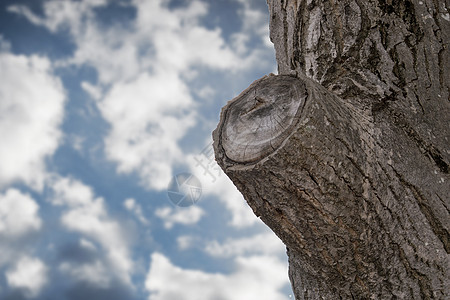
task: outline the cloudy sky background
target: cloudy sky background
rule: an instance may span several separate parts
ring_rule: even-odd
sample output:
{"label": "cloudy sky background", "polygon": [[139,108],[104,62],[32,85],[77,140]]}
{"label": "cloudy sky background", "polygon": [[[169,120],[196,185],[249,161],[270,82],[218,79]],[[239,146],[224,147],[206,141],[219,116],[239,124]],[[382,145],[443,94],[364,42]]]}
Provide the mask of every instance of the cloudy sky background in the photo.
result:
{"label": "cloudy sky background", "polygon": [[[74,299],[227,300],[279,300],[292,298],[288,279],[285,248],[276,236],[255,216],[232,184],[212,160],[211,133],[218,121],[220,108],[257,78],[276,70],[273,47],[268,37],[268,14],[265,0],[191,0],[89,0],[71,1],[3,0],[0,10],[0,299],[10,300],[29,299],[70,300]],[[204,189],[198,204],[185,208],[176,207],[168,199],[166,190],[172,176],[181,172],[190,172],[198,177]]]}

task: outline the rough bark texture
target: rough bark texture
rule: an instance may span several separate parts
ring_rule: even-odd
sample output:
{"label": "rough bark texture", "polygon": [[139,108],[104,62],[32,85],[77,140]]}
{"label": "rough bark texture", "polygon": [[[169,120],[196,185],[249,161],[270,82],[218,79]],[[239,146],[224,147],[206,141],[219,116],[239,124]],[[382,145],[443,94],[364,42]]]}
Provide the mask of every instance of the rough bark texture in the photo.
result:
{"label": "rough bark texture", "polygon": [[450,261],[449,257],[450,199],[449,169],[450,157],[450,74],[449,54],[450,30],[449,1],[427,0],[343,0],[269,0],[271,38],[275,46],[280,75],[267,76],[257,81],[222,110],[221,121],[213,134],[216,160],[242,193],[253,210],[287,245],[290,267],[289,273],[296,299],[450,299]]}

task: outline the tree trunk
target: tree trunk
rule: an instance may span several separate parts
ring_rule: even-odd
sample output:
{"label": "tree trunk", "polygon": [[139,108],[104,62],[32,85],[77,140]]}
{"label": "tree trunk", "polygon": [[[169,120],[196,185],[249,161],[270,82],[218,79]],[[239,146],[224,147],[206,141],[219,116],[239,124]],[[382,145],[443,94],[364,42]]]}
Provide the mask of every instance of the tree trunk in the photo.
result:
{"label": "tree trunk", "polygon": [[266,76],[257,81],[223,108],[219,125],[213,134],[217,162],[242,193],[253,210],[287,245],[290,266],[289,273],[296,299],[450,299],[449,218],[450,104],[449,47],[450,26],[449,1],[427,0],[343,0],[268,0],[271,38],[275,45],[279,74]]}

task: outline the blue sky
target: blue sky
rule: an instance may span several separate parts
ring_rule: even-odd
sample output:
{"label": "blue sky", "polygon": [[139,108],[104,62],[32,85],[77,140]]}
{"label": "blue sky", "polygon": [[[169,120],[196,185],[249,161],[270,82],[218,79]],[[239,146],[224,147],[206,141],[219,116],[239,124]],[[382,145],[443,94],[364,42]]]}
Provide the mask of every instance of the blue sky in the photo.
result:
{"label": "blue sky", "polygon": [[[54,1],[2,1],[0,12],[0,195],[0,299],[63,299],[237,300],[291,299],[285,248],[276,236],[256,217],[227,177],[217,168],[211,152],[211,133],[217,124],[221,107],[256,79],[276,70],[273,47],[268,37],[268,13],[265,1],[225,0],[206,1],[164,0],[108,1],[104,0]],[[202,186],[202,197],[194,206],[177,207],[168,200],[167,188],[173,176],[183,172],[195,174]]]}

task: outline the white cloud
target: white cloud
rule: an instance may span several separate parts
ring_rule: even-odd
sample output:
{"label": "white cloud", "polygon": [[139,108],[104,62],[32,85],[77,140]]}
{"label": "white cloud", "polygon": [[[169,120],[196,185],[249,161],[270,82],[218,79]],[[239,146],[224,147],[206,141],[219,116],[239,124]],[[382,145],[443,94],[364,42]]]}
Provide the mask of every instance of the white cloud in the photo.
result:
{"label": "white cloud", "polygon": [[254,36],[258,37],[263,43],[267,47],[273,48],[273,45],[270,41],[268,24],[267,16],[262,11],[255,9],[252,5],[251,1],[245,0],[237,0],[241,3],[241,7],[238,11],[239,14],[243,23],[242,31],[236,33],[232,35],[232,43],[239,53],[244,54],[250,51],[249,45],[251,45],[250,38]]}
{"label": "white cloud", "polygon": [[232,257],[253,254],[276,255],[285,255],[285,246],[277,236],[271,231],[267,230],[266,232],[247,237],[236,239],[228,239],[221,244],[216,241],[208,242],[205,248],[205,252],[216,257]]}
{"label": "white cloud", "polygon": [[289,283],[286,272],[286,264],[274,257],[270,256],[254,256],[246,258],[238,257],[235,261],[235,265],[234,272],[228,275],[217,273],[209,273],[198,270],[183,269],[172,264],[169,259],[162,254],[158,253],[153,253],[151,257],[151,266],[146,279],[145,287],[150,293],[149,300],[171,300],[175,299],[192,300],[202,299],[207,300],[246,300],[250,299],[267,300],[277,300],[286,299],[286,295],[279,291]]}
{"label": "white cloud", "polygon": [[[83,82],[82,87],[96,100],[102,115],[111,126],[111,130],[105,139],[105,151],[109,159],[117,163],[119,172],[126,173],[137,172],[141,178],[141,182],[145,187],[160,190],[166,187],[172,175],[172,166],[183,162],[183,155],[179,142],[198,121],[189,81],[197,76],[199,68],[235,72],[261,65],[265,60],[263,51],[245,46],[250,40],[249,35],[260,35],[259,28],[268,27],[263,15],[242,2],[242,13],[244,17],[243,33],[236,34],[235,43],[227,43],[219,28],[208,28],[200,22],[208,13],[208,5],[201,1],[188,1],[183,8],[169,9],[169,0],[135,0],[128,4],[137,10],[136,19],[127,24],[114,24],[105,28],[99,22],[94,10],[106,5],[108,1],[45,1],[43,12],[44,17],[38,16],[24,6],[14,5],[9,7],[9,11],[25,16],[32,23],[46,27],[53,32],[66,28],[70,33],[76,48],[73,57],[59,62],[60,67],[71,64],[92,66],[98,72],[99,78],[96,84]],[[208,89],[204,89],[199,93],[205,97],[213,93]]]}
{"label": "white cloud", "polygon": [[47,276],[47,268],[43,262],[36,258],[30,257],[27,252],[34,249],[30,244],[29,235],[38,232],[42,226],[42,221],[38,214],[39,206],[31,196],[13,188],[11,188],[0,194],[0,269],[5,265],[9,266],[5,273],[5,277],[8,284],[11,288],[22,290],[25,296],[31,298],[37,296],[48,281]]}
{"label": "white cloud", "polygon": [[7,282],[10,287],[20,289],[24,291],[26,296],[30,298],[36,297],[40,292],[41,290],[48,282],[47,274],[48,270],[47,266],[39,259],[25,256],[18,261],[13,268],[8,269],[5,273]]}
{"label": "white cloud", "polygon": [[179,208],[181,207],[174,208],[168,207],[159,208],[155,211],[155,215],[160,218],[164,221],[164,225],[166,229],[171,229],[175,224],[192,225],[197,223],[201,219],[205,212],[201,208],[194,205],[186,208]]}
{"label": "white cloud", "polygon": [[186,156],[186,163],[188,164],[190,171],[199,179],[202,184],[202,192],[204,196],[209,195],[216,196],[231,213],[231,219],[229,224],[234,227],[240,228],[252,226],[258,223],[258,219],[254,214],[240,193],[228,177],[222,171],[215,161],[211,143],[201,153],[193,155],[191,154]]}
{"label": "white cloud", "polygon": [[44,5],[44,17],[37,16],[27,7],[20,5],[12,5],[8,7],[8,11],[25,16],[33,24],[44,26],[54,32],[61,29],[68,28],[77,47],[74,55],[68,62],[78,64],[88,64],[98,69],[101,83],[113,83],[132,79],[151,68],[159,72],[163,70],[178,73],[187,70],[194,65],[202,65],[216,69],[237,70],[243,68],[248,57],[241,57],[227,44],[221,35],[220,28],[208,29],[200,24],[200,19],[208,13],[208,5],[201,1],[190,1],[187,7],[172,10],[168,8],[169,1],[161,0],[155,0],[151,1],[139,0],[132,1],[131,6],[137,9],[137,17],[129,26],[118,24],[104,28],[99,24],[93,9],[107,5],[107,1],[59,1],[47,1]]}
{"label": "white cloud", "polygon": [[142,210],[141,206],[137,203],[135,199],[131,198],[127,198],[123,203],[125,208],[129,211],[133,213],[136,217],[142,224],[147,225],[149,222],[145,217]]}
{"label": "white cloud", "polygon": [[[55,193],[54,197],[51,198],[51,202],[56,205],[65,205],[71,208],[81,207],[88,206],[92,205],[94,197],[94,193],[90,187],[77,180],[69,178],[62,178],[56,177],[50,182],[51,186]],[[103,201],[100,198],[99,201]]]}
{"label": "white cloud", "polygon": [[41,228],[42,222],[38,214],[39,206],[29,195],[21,193],[19,190],[13,189],[8,189],[4,194],[0,194],[0,235],[2,236],[15,237],[26,234],[26,233],[39,230]]}
{"label": "white cloud", "polygon": [[21,181],[37,189],[42,189],[45,176],[45,159],[54,153],[61,139],[61,133],[59,127],[62,121],[65,94],[60,80],[54,76],[50,62],[47,58],[41,57],[35,55],[31,56],[16,55],[3,51],[0,55],[0,133],[2,139],[0,146],[0,188],[16,181]]}
{"label": "white cloud", "polygon": [[145,73],[134,81],[116,84],[99,104],[100,110],[105,119],[111,123],[112,127],[110,132],[105,141],[107,156],[112,160],[118,162],[118,172],[129,173],[133,171],[138,171],[145,186],[161,190],[167,187],[172,175],[172,164],[180,162],[183,156],[177,143],[194,123],[194,113],[187,110],[194,106],[187,87],[175,73],[159,74],[153,77]]}
{"label": "white cloud", "polygon": [[234,185],[229,178],[224,175],[218,178],[217,182],[213,183],[211,189],[205,189],[204,192],[205,195],[209,194],[217,197],[225,206],[231,213],[230,225],[239,228],[248,227],[254,225],[258,223],[258,219],[253,212],[244,199],[241,193],[237,189]]}
{"label": "white cloud", "polygon": [[178,72],[186,71],[194,65],[202,65],[210,68],[231,70],[236,69],[241,69],[244,58],[238,56],[232,48],[227,45],[221,34],[220,28],[208,29],[200,24],[200,18],[207,14],[208,8],[206,3],[199,1],[190,1],[188,7],[174,10],[168,10],[167,5],[168,1],[163,1],[159,0],[153,1],[138,0],[135,1],[138,12],[136,23],[137,34],[140,39],[150,40],[154,48],[155,57],[154,63],[157,69],[161,68]]}
{"label": "white cloud", "polygon": [[10,264],[16,261],[20,257],[26,254],[29,249],[28,245],[29,245],[27,238],[29,234],[37,233],[42,228],[42,221],[38,214],[39,207],[35,200],[28,195],[23,193],[16,189],[11,188],[1,194],[0,192],[0,268],[6,264]]}
{"label": "white cloud", "polygon": [[[95,11],[108,4],[107,0],[50,0],[43,3],[43,16],[35,14],[25,6],[15,5],[9,7],[9,11],[25,16],[31,22],[55,32],[62,30],[69,33],[75,48],[73,56],[56,62],[55,66],[64,67],[72,65],[93,67],[98,73],[98,82],[82,82],[81,86],[95,102],[102,116],[110,124],[110,130],[104,140],[106,157],[117,164],[117,171],[124,174],[137,173],[145,187],[160,190],[166,188],[172,175],[172,166],[184,163],[186,157],[179,143],[201,118],[195,110],[201,106],[196,100],[207,101],[216,94],[208,85],[195,92],[189,83],[198,77],[202,69],[236,73],[265,63],[265,50],[249,47],[255,34],[269,47],[267,25],[263,15],[242,0],[243,31],[232,35],[231,44],[227,42],[219,28],[210,29],[200,23],[208,13],[208,5],[201,1],[186,1],[187,7],[169,10],[167,0],[133,0],[129,5],[137,9],[137,18],[128,24],[113,24],[105,28],[99,21]],[[162,254],[154,253],[145,285],[153,300],[192,299],[218,300],[237,299],[286,299],[279,291],[287,284],[286,265],[276,257],[281,245],[271,237],[262,234],[247,238],[208,243],[205,251],[215,257],[234,258],[235,270],[229,275],[192,270],[184,270],[174,265]],[[107,289],[116,277],[130,286],[133,267],[127,236],[120,223],[109,215],[103,198],[97,197],[89,186],[70,178],[56,178],[50,184],[55,193],[51,203],[63,207],[61,222],[66,229],[81,234],[80,247],[106,255],[88,263],[61,262],[59,271],[79,281]],[[23,166],[13,163],[6,176],[0,171],[0,186],[18,179],[39,188],[45,173],[44,159],[54,152],[60,140],[59,126],[62,120],[64,93],[59,80],[53,77],[50,63],[46,58],[17,56],[6,53],[12,57],[5,60],[22,68],[22,78],[33,79],[14,83],[31,96],[22,98],[39,99],[31,91],[38,91],[48,102],[42,103],[33,100],[18,102],[24,114],[35,111],[48,112],[49,116],[24,122],[16,116],[10,120],[19,120],[25,129],[14,134],[7,149],[11,156],[18,154],[10,149],[19,149]],[[230,225],[240,228],[260,223],[231,182],[223,173],[214,180],[199,167],[190,155],[187,162],[204,186],[203,194],[217,196],[230,213]],[[187,208],[160,208],[155,212],[168,230],[177,224],[194,225],[206,214],[198,205]],[[128,199],[122,204],[144,224],[148,223],[135,199]],[[180,250],[187,249],[202,239],[189,236],[179,236],[177,242]],[[27,135],[39,136],[39,142],[30,147],[22,141],[34,141]],[[83,139],[73,138],[73,148],[81,149]],[[0,50],[9,51],[9,46],[0,37]],[[46,82],[48,88],[35,89],[34,82],[41,86]],[[0,81],[0,100],[3,100],[2,85]],[[0,56],[0,70],[5,74]],[[263,250],[250,249],[263,245]],[[0,155],[0,165],[5,158]],[[0,101],[0,117],[3,107]]]}
{"label": "white cloud", "polygon": [[106,274],[101,278],[90,283],[105,285],[105,282],[110,283],[112,279],[117,278],[126,284],[131,285],[131,274],[133,270],[133,263],[130,256],[129,243],[120,223],[109,216],[103,198],[94,196],[92,189],[84,184],[76,180],[68,178],[56,178],[52,184],[52,188],[54,193],[52,204],[64,206],[67,208],[63,213],[61,219],[62,224],[69,230],[81,233],[92,240],[101,245],[102,249],[106,254],[106,262],[97,262],[93,265],[75,265],[64,263],[60,266],[60,270],[67,272],[78,280],[85,275],[89,280],[100,274]]}
{"label": "white cloud", "polygon": [[23,15],[33,24],[47,27],[50,31],[55,32],[60,29],[67,28],[71,29],[73,34],[76,34],[83,21],[82,17],[86,15],[93,18],[92,8],[105,5],[107,0],[85,0],[81,1],[59,0],[55,1],[46,1],[43,6],[43,9],[45,17],[43,18],[33,13],[28,7],[21,5],[12,5],[8,6],[7,11]]}

